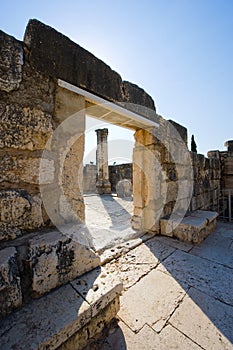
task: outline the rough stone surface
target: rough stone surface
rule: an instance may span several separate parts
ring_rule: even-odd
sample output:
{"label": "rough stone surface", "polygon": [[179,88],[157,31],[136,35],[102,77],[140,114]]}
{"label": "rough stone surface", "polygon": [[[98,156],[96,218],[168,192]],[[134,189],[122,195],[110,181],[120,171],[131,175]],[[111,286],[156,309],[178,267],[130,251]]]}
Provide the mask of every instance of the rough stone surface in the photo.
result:
{"label": "rough stone surface", "polygon": [[75,290],[77,290],[80,295],[91,305],[92,311],[92,316],[97,315],[100,310],[103,309],[111,302],[121,293],[122,289],[122,284],[120,280],[116,275],[110,275],[104,268],[100,268],[100,267],[71,282],[71,284]]}
{"label": "rough stone surface", "polygon": [[17,348],[24,350],[49,349],[55,349],[85,325],[91,318],[91,309],[87,302],[69,285],[67,285],[39,299],[32,302],[0,322],[1,350],[13,350]]}
{"label": "rough stone surface", "polygon": [[122,198],[127,197],[131,197],[132,195],[132,185],[131,181],[127,179],[123,179],[118,182],[116,186],[116,190],[117,196]]}
{"label": "rough stone surface", "polygon": [[22,43],[18,41],[14,38],[8,35],[1,31],[0,32],[0,90],[4,91],[9,92],[18,88],[22,80],[22,76],[23,56],[24,56],[23,51]]}
{"label": "rough stone surface", "polygon": [[[30,62],[40,71],[55,78],[60,78],[74,85],[78,86],[104,98],[114,101],[123,101],[138,105],[141,105],[149,108],[155,110],[154,102],[150,96],[143,90],[137,86],[128,82],[122,82],[121,77],[103,62],[87,51],[60,33],[48,26],[36,20],[30,20],[26,30],[24,41],[30,51]],[[101,82],[99,77],[102,77]]]}
{"label": "rough stone surface", "polygon": [[54,178],[54,161],[49,159],[44,159],[41,163],[41,158],[37,157],[34,158],[24,154],[18,155],[13,155],[9,152],[3,151],[5,152],[0,153],[0,183],[4,182],[17,183],[35,184],[39,184],[42,178],[43,183],[52,182]]}
{"label": "rough stone surface", "polygon": [[22,150],[39,150],[44,149],[47,141],[53,130],[52,121],[52,116],[49,114],[37,109],[36,107],[32,108],[27,107],[23,107],[23,108],[15,103],[14,105],[7,105],[0,103],[0,148],[10,148]]}
{"label": "rough stone surface", "polygon": [[170,218],[170,219],[160,219],[161,234],[163,235],[176,237],[182,241],[185,241],[193,243],[199,243],[211,233],[215,229],[216,223],[216,219],[218,215],[216,212],[204,211],[199,210],[192,213],[180,221],[180,218],[178,217],[174,219]]}
{"label": "rough stone surface", "polygon": [[122,164],[110,165],[109,168],[109,178],[111,185],[111,189],[114,194],[116,191],[116,186],[119,181],[123,179],[127,179],[131,181],[132,184],[132,178],[133,178],[132,174],[133,170],[133,166],[132,163],[125,163],[127,164]]}
{"label": "rough stone surface", "polygon": [[121,301],[121,308],[118,316],[134,331],[138,331],[146,324],[150,325],[157,331],[161,330],[172,313],[174,309],[184,297],[186,288],[183,284],[183,288],[172,278],[159,271],[153,270],[135,285],[123,294]]}
{"label": "rough stone surface", "polygon": [[0,251],[0,317],[4,316],[9,313],[16,308],[20,307],[22,304],[22,296],[21,289],[19,272],[16,257],[17,252],[16,252],[15,248],[7,248]]}
{"label": "rough stone surface", "polygon": [[96,337],[100,337],[104,335],[105,330],[111,321],[115,318],[117,313],[119,310],[120,306],[119,302],[119,298],[115,298],[115,299],[96,315],[96,317],[93,317],[90,322],[79,331],[70,338],[63,344],[57,350],[83,350],[83,348],[93,350],[94,348],[92,344],[94,339],[96,339]]}
{"label": "rough stone surface", "polygon": [[32,292],[33,296],[39,296],[49,291],[54,288],[59,286],[92,269],[99,265],[99,259],[93,251],[68,236],[63,235],[57,231],[53,231],[45,235],[36,237],[29,241],[30,255],[30,264],[32,271]]}
{"label": "rough stone surface", "polygon": [[[222,349],[229,350],[233,348],[232,344],[233,340],[232,326],[233,308],[225,305],[217,300],[208,296],[206,294],[192,288],[189,292],[189,296],[186,295],[182,303],[172,316],[169,322],[177,329],[203,348],[217,350]],[[192,322],[190,322],[190,315],[192,315]]]}
{"label": "rough stone surface", "polygon": [[41,199],[39,195],[30,195],[27,191],[21,190],[10,190],[6,191],[0,191],[0,208],[1,212],[0,229],[0,240],[7,239],[13,239],[22,234],[22,230],[31,230],[39,227],[43,225],[43,220],[41,206]]}
{"label": "rough stone surface", "polygon": [[106,269],[109,274],[119,276],[122,281],[125,290],[129,288],[142,278],[141,277],[145,275],[153,269],[162,261],[175,251],[175,249],[166,245],[158,241],[154,238],[148,241],[125,254],[118,259],[111,262],[105,265]]}
{"label": "rough stone surface", "polygon": [[87,164],[84,166],[83,177],[83,192],[84,194],[91,193],[96,193],[96,174],[97,170],[96,165],[92,164]]}

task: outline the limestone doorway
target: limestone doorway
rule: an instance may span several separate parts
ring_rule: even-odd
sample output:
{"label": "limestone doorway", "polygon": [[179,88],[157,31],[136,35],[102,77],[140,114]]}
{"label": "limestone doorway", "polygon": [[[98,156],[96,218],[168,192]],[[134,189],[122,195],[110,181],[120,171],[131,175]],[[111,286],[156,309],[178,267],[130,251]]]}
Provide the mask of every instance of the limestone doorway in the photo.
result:
{"label": "limestone doorway", "polygon": [[[69,110],[71,109],[72,117],[77,114],[78,120],[78,124],[82,126],[78,133],[78,144],[74,148],[71,141],[71,157],[68,156],[69,162],[65,170],[68,171],[68,178],[64,172],[63,168],[63,178],[65,183],[66,195],[71,203],[74,203],[76,212],[78,212],[79,217],[89,233],[89,239],[92,240],[91,244],[95,250],[102,250],[114,245],[118,242],[137,236],[146,231],[146,227],[143,227],[144,221],[143,217],[140,218],[135,203],[144,203],[145,184],[133,191],[136,195],[136,199],[127,201],[127,211],[122,204],[122,200],[113,196],[107,197],[99,197],[104,207],[112,214],[108,216],[112,224],[111,231],[106,232],[107,241],[95,246],[94,240],[92,237],[91,231],[88,226],[88,215],[85,215],[85,206],[89,206],[83,195],[83,156],[85,132],[85,116],[88,115],[104,122],[132,130],[133,132],[145,129],[157,128],[158,124],[155,121],[145,117],[140,114],[135,112],[135,106],[131,106],[127,109],[125,105],[123,107],[118,103],[112,103],[63,81],[58,80],[57,108],[56,113],[60,120],[69,118]],[[138,161],[141,155],[137,146],[137,151],[134,155],[132,170],[135,178],[135,170],[140,164],[141,170],[144,174],[148,173],[146,168],[149,164]],[[129,220],[133,213],[137,218],[137,227],[132,227],[131,222],[127,219],[126,232],[124,230],[122,220],[127,217]],[[97,220],[95,220],[96,231],[98,237],[103,237],[103,233],[107,225],[105,224],[100,227]],[[80,113],[80,103],[78,103],[79,111],[75,111],[75,99],[80,100],[85,101],[84,105],[85,110]],[[74,172],[71,171],[71,161],[78,163],[74,169],[78,169],[78,180]],[[72,135],[72,127],[76,129],[75,118],[68,129]],[[97,198],[94,207],[100,209]],[[73,131],[73,139],[75,139],[77,132]],[[95,165],[91,160],[89,166]],[[91,219],[95,218],[92,212]],[[73,190],[78,186],[78,191]],[[80,202],[80,208],[76,207]],[[99,219],[104,223],[103,218]],[[76,196],[78,192],[78,202]],[[114,234],[110,235],[114,230]],[[116,210],[116,207],[121,209]],[[118,215],[118,220],[115,219]],[[141,225],[138,225],[139,220]],[[144,216],[145,210],[142,214]]]}

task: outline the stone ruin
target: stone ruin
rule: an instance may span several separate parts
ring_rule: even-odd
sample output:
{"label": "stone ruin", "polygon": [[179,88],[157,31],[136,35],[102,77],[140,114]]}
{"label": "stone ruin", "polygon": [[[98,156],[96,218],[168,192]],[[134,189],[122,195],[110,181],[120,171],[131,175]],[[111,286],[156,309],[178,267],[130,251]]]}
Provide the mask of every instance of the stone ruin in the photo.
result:
{"label": "stone ruin", "polygon": [[[1,349],[13,349],[17,346],[23,349],[66,349],[66,344],[71,350],[74,341],[78,341],[80,350],[115,316],[119,308],[119,296],[122,287],[121,283],[102,273],[102,258],[86,244],[77,239],[77,232],[81,224],[85,224],[85,214],[83,196],[83,166],[85,113],[100,119],[135,130],[135,143],[132,166],[134,211],[132,225],[139,233],[150,232],[154,234],[163,234],[198,243],[214,228],[219,201],[223,189],[232,189],[232,140],[228,144],[228,152],[211,151],[207,157],[187,151],[187,129],[157,114],[153,99],[141,88],[129,82],[123,81],[118,73],[84,49],[53,29],[36,20],[29,20],[23,41],[19,41],[0,30],[0,161],[0,206],[1,210],[0,233],[0,283]],[[97,181],[99,193],[110,193],[110,184],[108,180],[108,169],[105,165],[99,173]],[[187,232],[187,212],[196,217],[199,224],[195,226],[195,234],[192,233],[193,227]],[[37,336],[33,332],[33,322],[40,325]],[[88,278],[82,275],[89,271]]]}

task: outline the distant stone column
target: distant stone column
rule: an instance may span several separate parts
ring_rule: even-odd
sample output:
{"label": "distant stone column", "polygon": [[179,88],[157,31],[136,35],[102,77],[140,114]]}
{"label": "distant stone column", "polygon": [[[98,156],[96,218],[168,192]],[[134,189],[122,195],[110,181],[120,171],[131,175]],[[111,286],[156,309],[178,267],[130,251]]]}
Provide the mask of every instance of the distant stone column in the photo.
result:
{"label": "distant stone column", "polygon": [[96,185],[97,193],[100,194],[111,194],[111,185],[109,180],[108,159],[108,145],[107,143],[108,129],[106,128],[102,129],[98,129],[96,130],[97,136],[97,150],[96,154],[97,176],[97,180]]}

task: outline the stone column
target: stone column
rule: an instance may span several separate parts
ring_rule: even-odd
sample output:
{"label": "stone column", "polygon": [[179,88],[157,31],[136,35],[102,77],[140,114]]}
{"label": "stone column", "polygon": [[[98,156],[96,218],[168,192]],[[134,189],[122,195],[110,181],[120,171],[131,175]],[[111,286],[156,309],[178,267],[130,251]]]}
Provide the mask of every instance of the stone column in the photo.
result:
{"label": "stone column", "polygon": [[97,193],[100,194],[111,194],[111,185],[109,181],[108,159],[108,145],[107,143],[108,129],[106,128],[102,129],[98,129],[96,130],[97,136],[97,150],[96,154],[97,174],[97,180],[96,185]]}

